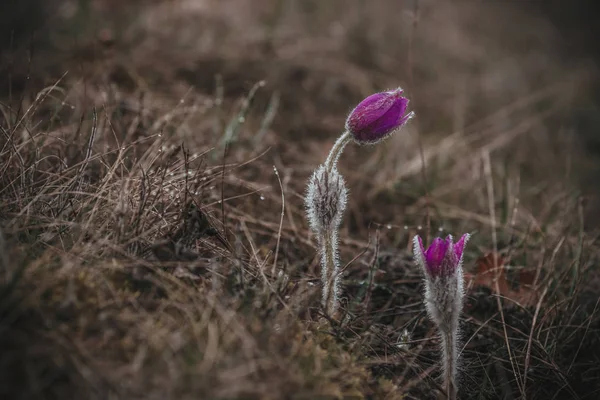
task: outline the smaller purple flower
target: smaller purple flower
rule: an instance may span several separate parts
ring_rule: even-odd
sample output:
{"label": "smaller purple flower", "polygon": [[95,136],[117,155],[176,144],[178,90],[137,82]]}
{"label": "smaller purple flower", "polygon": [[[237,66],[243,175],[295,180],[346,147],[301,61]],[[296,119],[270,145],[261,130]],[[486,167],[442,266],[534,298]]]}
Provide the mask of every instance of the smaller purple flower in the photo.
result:
{"label": "smaller purple flower", "polygon": [[404,91],[400,88],[389,91],[377,93],[369,96],[357,105],[349,115],[346,122],[346,130],[351,133],[355,141],[360,144],[374,144],[388,137],[391,133],[404,125],[408,120],[414,116],[413,111],[405,115],[409,100],[401,96]]}
{"label": "smaller purple flower", "polygon": [[448,235],[446,239],[436,237],[426,250],[421,239],[417,234],[413,239],[415,260],[421,267],[425,276],[424,302],[430,319],[437,325],[442,337],[443,368],[444,372],[445,386],[449,399],[456,399],[457,388],[456,384],[457,362],[459,357],[458,344],[459,321],[462,310],[465,293],[464,288],[464,280],[462,268],[462,260],[465,246],[470,237],[469,233],[464,235],[454,244],[452,236]]}
{"label": "smaller purple flower", "polygon": [[465,245],[471,235],[465,233],[455,244],[451,235],[448,235],[446,239],[439,238],[435,238],[429,247],[425,249],[421,238],[417,235],[414,239],[414,251],[417,261],[425,270],[428,275],[433,278],[440,276],[450,276],[455,274],[462,265],[462,258]]}

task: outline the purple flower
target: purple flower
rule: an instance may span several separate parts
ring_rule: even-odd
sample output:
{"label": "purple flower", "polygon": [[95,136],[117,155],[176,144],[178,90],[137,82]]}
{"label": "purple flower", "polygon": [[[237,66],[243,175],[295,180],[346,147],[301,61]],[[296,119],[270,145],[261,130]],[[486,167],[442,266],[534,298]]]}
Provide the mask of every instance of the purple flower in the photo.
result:
{"label": "purple flower", "polygon": [[401,96],[403,91],[400,87],[396,89],[389,91],[377,93],[369,96],[357,105],[347,118],[346,125],[346,130],[351,133],[355,141],[360,144],[374,144],[384,139],[407,122],[415,114],[412,112],[405,114],[409,100]]}
{"label": "purple flower", "polygon": [[419,236],[415,236],[414,251],[418,263],[422,265],[429,276],[433,278],[440,276],[447,276],[454,275],[458,269],[462,267],[462,258],[465,245],[471,235],[465,233],[455,244],[451,235],[448,235],[446,239],[439,238],[435,238],[429,247],[425,250],[422,240]]}
{"label": "purple flower", "polygon": [[425,285],[424,300],[427,312],[432,321],[436,324],[442,336],[443,362],[443,367],[445,382],[445,386],[449,399],[456,399],[456,384],[457,362],[459,356],[458,343],[459,321],[463,306],[464,293],[464,279],[462,269],[462,260],[465,246],[470,237],[469,233],[464,235],[454,244],[452,236],[448,235],[446,239],[436,238],[426,250],[421,239],[417,234],[413,239],[415,260],[423,269],[425,277]]}

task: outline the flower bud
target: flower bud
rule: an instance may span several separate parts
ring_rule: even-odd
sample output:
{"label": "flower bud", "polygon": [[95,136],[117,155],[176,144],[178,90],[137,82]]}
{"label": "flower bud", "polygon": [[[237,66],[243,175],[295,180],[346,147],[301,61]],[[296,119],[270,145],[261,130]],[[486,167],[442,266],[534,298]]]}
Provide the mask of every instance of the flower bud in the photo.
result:
{"label": "flower bud", "polygon": [[432,320],[445,332],[456,331],[459,317],[463,307],[464,285],[462,267],[462,262],[464,247],[470,236],[469,234],[464,234],[458,242],[453,243],[453,238],[449,235],[446,239],[436,238],[426,250],[421,239],[417,234],[413,239],[415,260],[421,267],[425,274],[425,300],[428,312]]}
{"label": "flower bud", "polygon": [[469,234],[464,234],[457,243],[453,244],[453,239],[450,234],[445,240],[441,238],[435,238],[426,251],[421,238],[417,235],[414,240],[414,249],[417,260],[429,276],[433,278],[440,276],[447,276],[454,275],[461,266],[464,247],[470,236]]}
{"label": "flower bud", "polygon": [[346,207],[347,191],[344,180],[335,168],[328,172],[324,165],[320,165],[309,180],[305,202],[308,217],[311,228],[316,234],[322,235],[326,232],[337,229],[341,222],[343,213]]}
{"label": "flower bud", "polygon": [[409,100],[401,96],[404,91],[400,88],[389,91],[377,93],[369,96],[357,105],[347,118],[346,125],[346,130],[351,133],[355,141],[360,144],[374,144],[386,138],[393,132],[403,126],[408,120],[414,116],[413,111],[405,115]]}

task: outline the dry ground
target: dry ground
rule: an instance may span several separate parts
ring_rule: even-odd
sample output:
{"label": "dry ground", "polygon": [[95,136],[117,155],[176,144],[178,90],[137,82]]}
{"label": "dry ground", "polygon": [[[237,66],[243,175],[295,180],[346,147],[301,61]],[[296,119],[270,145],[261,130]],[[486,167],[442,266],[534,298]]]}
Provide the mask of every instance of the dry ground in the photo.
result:
{"label": "dry ground", "polygon": [[[469,289],[463,327],[460,399],[596,399],[600,391],[600,334],[597,223],[599,219],[594,184],[600,162],[593,148],[599,124],[593,98],[598,71],[591,59],[567,56],[562,33],[535,9],[516,2],[307,0],[54,1],[1,12],[3,27],[14,18],[19,28],[2,41],[0,99],[0,395],[9,399],[430,399],[439,391],[437,337],[423,310],[421,274],[411,261],[411,237],[473,233],[466,255]],[[303,214],[303,192],[310,173],[325,158],[353,105],[374,91],[403,86],[417,117],[384,144],[373,147],[349,146],[339,163],[351,193],[341,233],[341,251],[344,264],[342,314],[338,320],[325,319],[319,309],[319,268],[314,243]],[[502,256],[499,281],[484,273],[488,253]]]}

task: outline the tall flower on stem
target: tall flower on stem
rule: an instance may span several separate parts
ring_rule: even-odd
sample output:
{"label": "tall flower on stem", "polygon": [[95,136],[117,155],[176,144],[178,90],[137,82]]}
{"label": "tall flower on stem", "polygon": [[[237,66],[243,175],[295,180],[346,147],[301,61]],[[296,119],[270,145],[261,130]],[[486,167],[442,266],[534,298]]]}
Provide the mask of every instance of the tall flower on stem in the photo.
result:
{"label": "tall flower on stem", "polygon": [[458,355],[457,351],[459,330],[459,318],[463,308],[464,288],[464,282],[462,264],[464,247],[470,238],[470,234],[464,234],[455,244],[450,234],[446,239],[438,238],[434,239],[429,248],[425,249],[421,238],[417,235],[413,238],[415,262],[422,268],[425,278],[425,302],[428,314],[431,319],[437,326],[442,338],[443,366],[443,372],[445,387],[449,399],[455,400],[457,395],[456,379]]}
{"label": "tall flower on stem", "polygon": [[311,229],[317,237],[320,250],[322,271],[322,304],[328,315],[332,316],[336,313],[338,306],[339,282],[340,278],[338,248],[338,231],[346,205],[347,193],[343,177],[339,173],[337,169],[337,162],[346,145],[353,140],[357,143],[363,145],[374,144],[385,139],[405,124],[415,114],[412,112],[405,114],[409,100],[401,96],[403,90],[398,88],[394,90],[374,94],[369,96],[356,106],[347,118],[345,131],[334,144],[324,164],[319,166],[312,175],[308,183],[305,201],[306,210]]}

